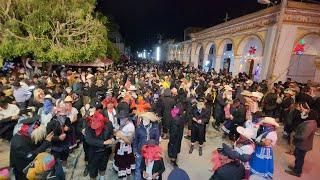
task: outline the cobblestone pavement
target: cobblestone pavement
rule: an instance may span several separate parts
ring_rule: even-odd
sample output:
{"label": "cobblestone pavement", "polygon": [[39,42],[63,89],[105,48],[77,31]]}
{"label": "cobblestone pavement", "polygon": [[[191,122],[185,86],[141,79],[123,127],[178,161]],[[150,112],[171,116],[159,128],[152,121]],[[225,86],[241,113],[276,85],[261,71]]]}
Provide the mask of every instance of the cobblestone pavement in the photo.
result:
{"label": "cobblestone pavement", "polygon": [[[221,138],[221,134],[209,127],[207,135],[207,141],[203,149],[203,156],[199,157],[197,145],[192,155],[188,155],[189,145],[189,140],[183,139],[181,151],[178,160],[179,167],[186,170],[192,180],[208,180],[212,173],[209,171],[211,155],[212,150],[221,146],[222,142],[231,143]],[[282,130],[279,128],[278,143],[274,149],[275,157],[275,169],[274,180],[293,180],[297,179],[310,180],[315,180],[319,179],[320,159],[320,136],[315,137],[313,150],[308,153],[306,157],[302,177],[298,178],[288,175],[284,171],[287,165],[294,163],[294,157],[286,154],[285,153],[287,146],[285,142],[281,137]],[[90,179],[87,177],[83,177],[82,173],[84,168],[83,154],[82,147],[80,147],[73,152],[68,159],[67,180],[73,179],[80,180],[85,180]],[[0,144],[0,167],[4,167],[9,165],[9,143],[1,141]],[[166,179],[173,167],[168,163],[167,146],[168,141],[166,140],[160,142],[164,151],[164,155],[166,170],[163,175],[163,179]],[[116,173],[112,170],[112,157],[108,164],[108,168],[105,180],[118,180]],[[129,180],[133,179],[132,175],[131,177],[127,178]]]}

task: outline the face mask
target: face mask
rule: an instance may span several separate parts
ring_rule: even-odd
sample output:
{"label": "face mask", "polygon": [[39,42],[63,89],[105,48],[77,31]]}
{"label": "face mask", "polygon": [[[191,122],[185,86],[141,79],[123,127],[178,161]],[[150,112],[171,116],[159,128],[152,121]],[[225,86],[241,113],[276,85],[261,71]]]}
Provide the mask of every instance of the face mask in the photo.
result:
{"label": "face mask", "polygon": [[126,118],[121,118],[120,121],[120,126],[124,126],[126,122]]}
{"label": "face mask", "polygon": [[308,116],[309,115],[305,112],[301,112],[301,117],[302,119],[306,119]]}
{"label": "face mask", "polygon": [[147,127],[150,123],[150,120],[142,120],[142,122],[143,126]]}

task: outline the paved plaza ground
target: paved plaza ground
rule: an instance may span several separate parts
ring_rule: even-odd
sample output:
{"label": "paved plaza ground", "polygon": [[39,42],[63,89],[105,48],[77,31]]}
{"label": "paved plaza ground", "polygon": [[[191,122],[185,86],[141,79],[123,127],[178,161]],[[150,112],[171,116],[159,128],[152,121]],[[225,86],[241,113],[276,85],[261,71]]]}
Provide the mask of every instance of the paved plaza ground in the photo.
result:
{"label": "paved plaza ground", "polygon": [[[208,129],[207,139],[203,151],[203,156],[198,156],[198,148],[196,147],[192,155],[188,154],[189,146],[189,140],[183,139],[181,152],[178,161],[179,167],[186,170],[192,180],[207,180],[211,175],[209,169],[211,166],[210,162],[212,150],[218,147],[220,147],[223,142],[230,143],[230,142],[221,138],[221,134],[215,130],[210,126]],[[274,148],[275,156],[275,180],[294,180],[298,179],[309,180],[319,180],[320,160],[320,137],[316,136],[314,140],[314,147],[312,151],[308,152],[305,161],[302,177],[298,178],[288,175],[284,171],[287,165],[294,162],[294,157],[285,154],[287,146],[285,142],[281,137],[282,129],[279,129],[278,140],[276,147]],[[83,153],[81,146],[71,154],[68,160],[67,180],[73,179],[80,180],[85,180],[90,179],[87,177],[83,177],[82,174],[84,168]],[[9,150],[9,144],[6,142],[0,142],[0,167],[8,166]],[[168,140],[165,140],[161,142],[164,152],[166,170],[162,178],[166,180],[168,175],[173,167],[168,162],[168,157],[166,153]],[[112,162],[110,159],[108,167],[108,171],[106,176],[106,180],[114,180],[118,179],[115,173],[112,169]],[[129,177],[128,180],[133,179],[133,177]]]}

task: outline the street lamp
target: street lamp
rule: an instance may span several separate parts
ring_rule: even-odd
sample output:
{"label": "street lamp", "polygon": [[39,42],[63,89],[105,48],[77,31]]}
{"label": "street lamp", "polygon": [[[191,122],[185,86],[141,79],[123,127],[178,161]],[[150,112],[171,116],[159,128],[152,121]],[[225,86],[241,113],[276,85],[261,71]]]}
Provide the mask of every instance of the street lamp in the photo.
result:
{"label": "street lamp", "polygon": [[156,60],[159,61],[160,61],[160,49],[159,45],[156,49]]}

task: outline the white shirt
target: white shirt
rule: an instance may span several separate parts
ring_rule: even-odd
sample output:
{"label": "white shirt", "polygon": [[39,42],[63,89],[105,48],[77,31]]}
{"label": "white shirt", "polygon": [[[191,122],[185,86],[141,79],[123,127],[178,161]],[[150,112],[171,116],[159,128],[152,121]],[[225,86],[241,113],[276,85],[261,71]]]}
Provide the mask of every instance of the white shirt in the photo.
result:
{"label": "white shirt", "polygon": [[[277,135],[276,131],[272,131],[270,132],[269,132],[265,138],[266,139],[271,140],[271,146],[274,146],[276,144],[277,140]],[[261,142],[260,141],[262,140],[262,136],[265,134],[263,132],[258,138],[257,136],[257,141]],[[270,147],[269,145],[268,147]]]}
{"label": "white shirt", "polygon": [[8,104],[8,105],[7,109],[0,109],[0,120],[2,120],[13,116],[17,116],[18,115],[20,110],[17,105],[12,104]]}

